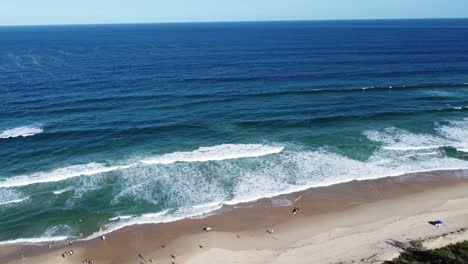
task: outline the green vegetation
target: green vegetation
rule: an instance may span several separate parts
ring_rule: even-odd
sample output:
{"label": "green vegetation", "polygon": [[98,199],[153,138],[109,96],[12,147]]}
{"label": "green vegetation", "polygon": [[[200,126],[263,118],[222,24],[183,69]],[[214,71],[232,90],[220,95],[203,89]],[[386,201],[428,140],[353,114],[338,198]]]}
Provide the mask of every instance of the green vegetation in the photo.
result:
{"label": "green vegetation", "polygon": [[439,264],[463,264],[468,263],[468,241],[463,242],[455,244],[449,245],[445,247],[433,250],[425,250],[421,248],[420,243],[415,241],[411,243],[412,247],[408,249],[397,258],[391,261],[384,262],[384,264],[405,264],[422,263],[431,264],[435,263]]}

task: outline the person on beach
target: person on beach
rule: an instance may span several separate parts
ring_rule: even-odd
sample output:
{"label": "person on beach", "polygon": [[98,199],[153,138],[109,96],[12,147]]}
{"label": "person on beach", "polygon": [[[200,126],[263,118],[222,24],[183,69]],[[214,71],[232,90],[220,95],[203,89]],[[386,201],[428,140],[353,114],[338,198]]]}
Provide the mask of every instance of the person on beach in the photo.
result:
{"label": "person on beach", "polygon": [[300,211],[300,207],[293,207],[292,211],[293,215],[295,215],[299,213]]}

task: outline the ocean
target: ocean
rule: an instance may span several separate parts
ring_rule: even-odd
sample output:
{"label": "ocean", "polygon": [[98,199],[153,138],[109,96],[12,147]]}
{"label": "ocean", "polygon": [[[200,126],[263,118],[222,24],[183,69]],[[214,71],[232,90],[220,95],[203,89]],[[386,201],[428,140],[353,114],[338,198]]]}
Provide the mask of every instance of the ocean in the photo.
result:
{"label": "ocean", "polygon": [[164,222],[205,214],[224,206],[335,183],[436,170],[468,169],[468,19],[438,20],[319,21],[55,26],[0,27],[0,243],[27,242],[88,238],[129,225]]}

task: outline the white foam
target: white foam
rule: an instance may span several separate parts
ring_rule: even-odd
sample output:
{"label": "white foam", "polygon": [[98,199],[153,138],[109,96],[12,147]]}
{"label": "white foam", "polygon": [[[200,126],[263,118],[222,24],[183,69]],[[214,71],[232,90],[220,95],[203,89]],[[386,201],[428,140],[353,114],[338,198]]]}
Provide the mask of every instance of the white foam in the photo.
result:
{"label": "white foam", "polygon": [[219,202],[209,202],[211,203],[207,203],[198,205],[194,205],[193,208],[199,209],[208,208],[217,208],[222,204]]}
{"label": "white foam", "polygon": [[42,234],[41,237],[49,238],[52,237],[69,237],[68,234],[70,234],[72,230],[72,229],[70,226],[66,225],[54,225],[56,226],[51,226],[46,229]]}
{"label": "white foam", "polygon": [[[402,129],[390,128],[380,131],[366,131],[365,134],[372,140],[384,144],[381,148],[364,161],[352,159],[332,152],[326,149],[305,151],[282,151],[275,155],[266,156],[261,159],[253,159],[246,161],[247,165],[235,162],[227,162],[208,167],[195,163],[179,163],[170,167],[157,166],[153,168],[143,167],[124,175],[122,179],[122,191],[114,202],[123,197],[127,199],[142,199],[152,202],[157,198],[151,196],[152,190],[148,186],[162,185],[167,192],[166,196],[175,204],[202,204],[193,206],[194,209],[201,209],[208,201],[224,201],[218,204],[237,204],[320,186],[325,186],[355,180],[372,179],[389,176],[395,176],[411,173],[445,170],[468,169],[468,161],[447,157],[441,147],[459,143],[455,138],[464,138],[462,130],[461,124],[451,123],[445,127],[441,127],[450,134],[451,138],[441,135],[416,134]],[[232,190],[226,190],[225,182],[233,183]],[[158,217],[149,221],[162,221]],[[206,174],[212,175],[207,181]],[[211,202],[215,207],[218,202]]]}
{"label": "white foam", "polygon": [[135,216],[129,215],[127,216],[120,216],[114,217],[109,219],[109,221],[124,220],[133,218]]}
{"label": "white foam", "polygon": [[176,152],[142,160],[143,164],[169,164],[177,162],[196,162],[217,161],[242,158],[257,157],[278,153],[282,151],[284,147],[282,146],[272,146],[257,144],[224,144],[208,147],[201,147],[196,150],[188,152]]}
{"label": "white foam", "polygon": [[25,137],[32,136],[36,134],[44,132],[42,131],[44,130],[40,127],[32,126],[20,126],[22,127],[18,127],[10,129],[5,130],[0,132],[0,139],[14,138],[19,137]]}
{"label": "white foam", "polygon": [[454,147],[458,150],[465,152],[468,148],[468,117],[462,120],[452,121],[445,125],[438,127],[437,130],[442,136],[451,142],[450,146]]}
{"label": "white foam", "polygon": [[[223,204],[232,205],[253,201],[267,197],[272,197],[283,194],[305,190],[314,187],[319,187],[356,180],[374,179],[389,176],[397,176],[410,173],[445,170],[468,169],[468,162],[452,158],[442,157],[440,152],[425,153],[424,155],[403,155],[382,149],[365,161],[354,160],[341,155],[323,150],[318,151],[288,152],[281,154],[280,157],[262,161],[260,166],[252,170],[238,170],[239,175],[224,175],[224,177],[230,178],[235,177],[237,182],[232,191],[234,197],[223,202],[211,202],[181,209],[174,213],[167,211],[145,214],[139,216],[131,215],[116,217],[109,219],[114,222],[105,226],[104,230],[96,233],[85,239],[91,239],[126,226],[153,223],[163,223],[202,216],[221,208]],[[188,175],[181,171],[185,178],[196,178],[188,184],[180,182],[178,175],[173,175],[172,186],[167,185],[170,190],[179,188],[173,185],[178,185],[186,192],[180,197],[176,198],[178,192],[171,192],[174,196],[168,199],[181,199],[181,202],[192,202],[199,199],[207,199],[214,194],[217,198],[222,190],[216,187],[216,183],[212,183],[211,192],[204,191],[206,184],[192,173]],[[151,185],[151,179],[134,175],[144,185]],[[232,171],[228,164],[228,168],[219,168],[221,173]],[[142,192],[132,192],[131,195],[141,198]],[[286,201],[272,201],[276,204],[284,206]],[[222,180],[224,174],[217,174]],[[187,185],[194,185],[186,189]]]}
{"label": "white foam", "polygon": [[62,181],[71,178],[81,176],[91,175],[108,172],[120,169],[128,168],[128,166],[106,166],[102,164],[96,163],[88,163],[90,164],[79,165],[75,165],[62,168],[58,169],[48,172],[40,172],[32,174],[12,177],[4,180],[0,182],[0,188],[16,187],[29,185],[33,184],[53,182]]}
{"label": "white foam", "polygon": [[16,199],[8,201],[0,202],[0,205],[5,205],[9,204],[20,203],[30,198],[28,197],[20,199]]}
{"label": "white foam", "polygon": [[389,128],[379,131],[367,131],[363,133],[371,140],[384,145],[364,161],[356,160],[326,150],[283,153],[263,163],[263,168],[252,171],[244,172],[235,188],[234,197],[224,204],[237,204],[256,200],[266,197],[271,197],[286,193],[304,190],[313,187],[325,186],[355,180],[373,179],[390,176],[397,176],[411,173],[449,170],[468,169],[468,162],[461,159],[447,157],[442,147],[447,146],[455,147],[459,150],[468,150],[468,118],[461,120],[453,121],[446,125],[435,127],[439,135],[420,134],[412,133],[403,129]]}
{"label": "white foam", "polygon": [[56,236],[54,237],[48,237],[28,238],[21,238],[12,240],[2,241],[1,240],[0,245],[11,244],[40,244],[48,242],[63,241],[67,239],[69,237],[63,236]]}
{"label": "white foam", "polygon": [[[261,177],[246,177],[235,187],[235,198],[224,203],[231,205],[253,201],[267,197],[273,197],[283,194],[305,190],[314,187],[321,187],[356,180],[376,179],[376,178],[396,176],[412,173],[446,170],[468,169],[468,162],[450,158],[442,158],[438,155],[403,156],[389,158],[383,151],[373,156],[367,161],[359,161],[350,159],[340,155],[323,151],[319,152],[311,152],[297,153],[291,156],[293,166],[299,167],[294,175],[285,167],[272,165],[272,169],[267,169],[263,172],[256,174]],[[291,178],[295,179],[295,182],[291,182]]]}
{"label": "white foam", "polygon": [[439,148],[450,145],[450,141],[442,137],[435,136],[426,134],[415,134],[401,129],[393,128],[388,128],[382,131],[372,130],[363,132],[370,140],[381,143],[383,144],[383,148],[389,150],[403,151],[414,150],[423,150]]}
{"label": "white foam", "polygon": [[404,147],[397,147],[393,146],[383,147],[383,148],[388,150],[403,151],[409,151],[420,150],[424,150],[435,149],[444,147],[444,145],[434,145],[432,146],[416,146],[410,147],[412,146]]}
{"label": "white foam", "polygon": [[73,190],[70,188],[64,188],[66,189],[56,190],[58,191],[53,191],[54,196],[55,195],[57,195]]}
{"label": "white foam", "polygon": [[[216,161],[252,157],[258,157],[281,152],[284,146],[272,146],[257,144],[223,144],[210,147],[200,147],[199,149],[189,152],[176,152],[142,160],[141,162],[132,163],[128,165],[114,166],[108,166],[98,163],[93,162],[88,164],[74,165],[46,172],[39,172],[27,175],[14,176],[0,181],[0,188],[18,187],[27,185],[45,183],[62,181],[71,178],[81,176],[87,176],[114,171],[138,167],[139,165],[168,164],[179,162],[193,162]],[[55,192],[53,194],[60,194]]]}
{"label": "white foam", "polygon": [[457,96],[453,93],[448,91],[438,90],[425,90],[424,93],[430,96],[439,97],[452,97]]}
{"label": "white foam", "polygon": [[29,197],[16,190],[8,189],[0,189],[0,205],[8,205],[20,203],[28,199]]}
{"label": "white foam", "polygon": [[201,205],[197,207],[191,207],[178,209],[177,211],[169,213],[169,210],[165,210],[160,212],[154,213],[149,213],[140,215],[136,215],[120,216],[108,219],[112,221],[118,221],[109,224],[104,227],[103,230],[97,232],[82,240],[89,240],[98,237],[102,235],[122,228],[126,226],[146,224],[155,223],[164,223],[171,222],[187,218],[192,218],[205,215],[222,207],[221,203],[217,203],[212,205]]}

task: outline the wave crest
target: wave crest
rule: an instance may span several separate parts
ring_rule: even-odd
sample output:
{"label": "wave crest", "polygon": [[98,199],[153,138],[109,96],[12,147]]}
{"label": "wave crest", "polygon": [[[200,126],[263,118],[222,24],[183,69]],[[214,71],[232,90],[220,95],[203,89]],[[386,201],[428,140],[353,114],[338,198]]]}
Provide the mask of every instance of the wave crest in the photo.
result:
{"label": "wave crest", "polygon": [[436,127],[437,135],[419,134],[412,133],[405,130],[392,127],[393,128],[388,128],[382,131],[373,130],[365,131],[364,134],[369,140],[376,142],[381,143],[383,149],[395,151],[423,151],[446,147],[452,147],[462,151],[468,149],[468,118],[456,121],[451,121],[447,124]]}
{"label": "wave crest", "polygon": [[28,199],[29,199],[29,197],[25,197],[27,198],[17,199],[11,200],[3,202],[0,202],[0,205],[5,205],[17,203],[20,203]]}
{"label": "wave crest", "polygon": [[29,175],[17,176],[6,179],[0,182],[0,188],[18,187],[23,186],[40,183],[44,183],[62,181],[71,178],[80,176],[91,175],[108,172],[119,169],[124,168],[129,166],[118,166],[108,167],[102,164],[96,163],[88,163],[90,164],[79,165],[75,165],[62,168],[58,169],[48,172],[42,172],[34,173]]}
{"label": "wave crest", "polygon": [[14,138],[19,137],[26,137],[35,135],[43,132],[43,130],[41,127],[29,126],[20,126],[22,127],[18,127],[10,129],[5,130],[1,132],[0,133],[0,139]]}
{"label": "wave crest", "polygon": [[[200,147],[199,149],[189,152],[176,152],[163,155],[142,160],[138,162],[127,165],[115,166],[107,166],[103,164],[94,162],[86,164],[74,165],[46,172],[39,172],[27,175],[17,176],[0,181],[0,188],[20,187],[35,184],[61,181],[80,176],[87,176],[135,167],[141,164],[147,165],[160,164],[169,164],[177,162],[193,162],[218,161],[232,159],[263,156],[278,153],[283,150],[284,146],[272,146],[257,144],[222,144],[210,147]],[[57,190],[54,194],[60,194]]]}
{"label": "wave crest", "polygon": [[218,161],[222,160],[243,158],[252,157],[258,157],[278,153],[282,151],[284,147],[282,146],[272,146],[257,144],[223,144],[210,147],[201,147],[196,150],[188,152],[176,152],[142,160],[141,162],[145,164],[169,164],[177,162],[195,162]]}

